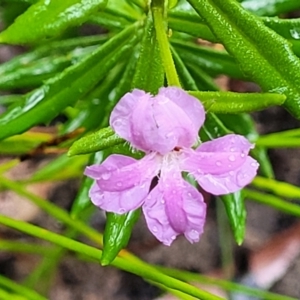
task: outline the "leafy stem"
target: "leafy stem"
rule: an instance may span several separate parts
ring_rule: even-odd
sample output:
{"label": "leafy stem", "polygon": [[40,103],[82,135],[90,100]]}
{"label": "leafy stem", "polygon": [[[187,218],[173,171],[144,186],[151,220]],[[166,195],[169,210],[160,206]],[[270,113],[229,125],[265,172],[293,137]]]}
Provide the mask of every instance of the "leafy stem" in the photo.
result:
{"label": "leafy stem", "polygon": [[154,21],[154,25],[156,33],[156,37],[158,42],[161,56],[164,67],[166,73],[167,81],[169,86],[176,86],[181,87],[180,83],[170,49],[168,37],[166,31],[164,24],[164,0],[152,0],[152,12]]}

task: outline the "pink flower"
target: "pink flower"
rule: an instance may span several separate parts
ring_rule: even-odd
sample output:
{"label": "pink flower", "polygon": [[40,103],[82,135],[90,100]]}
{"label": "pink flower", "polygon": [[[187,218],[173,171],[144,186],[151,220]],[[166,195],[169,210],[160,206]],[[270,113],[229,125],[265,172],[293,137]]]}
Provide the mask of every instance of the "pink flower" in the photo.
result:
{"label": "pink flower", "polygon": [[[232,134],[202,144],[194,150],[190,148],[198,141],[198,132],[205,119],[205,113],[202,105],[198,100],[179,88],[174,87],[160,88],[158,95],[153,96],[140,90],[135,90],[123,96],[112,112],[110,119],[110,125],[119,136],[127,140],[135,148],[143,151],[147,154],[140,160],[121,155],[111,155],[100,165],[93,165],[86,168],[85,174],[96,180],[90,191],[90,196],[93,203],[104,210],[121,214],[134,210],[142,206],[149,230],[165,245],[170,245],[179,234],[183,234],[192,243],[199,241],[200,236],[203,231],[206,213],[206,205],[200,192],[182,177],[182,171],[194,177],[201,187],[206,191],[215,195],[226,194],[237,191],[252,181],[257,171],[258,163],[248,155],[249,151],[253,146],[243,136]],[[158,178],[158,183],[152,188],[151,184],[154,178]]]}

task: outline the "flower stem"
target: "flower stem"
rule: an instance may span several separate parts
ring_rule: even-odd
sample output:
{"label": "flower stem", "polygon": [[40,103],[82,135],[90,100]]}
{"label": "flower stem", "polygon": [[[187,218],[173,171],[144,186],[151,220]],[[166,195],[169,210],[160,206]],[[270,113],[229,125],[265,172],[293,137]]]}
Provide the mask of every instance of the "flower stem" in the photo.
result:
{"label": "flower stem", "polygon": [[[142,277],[147,280],[157,282],[163,286],[167,287],[169,290],[173,290],[179,291],[190,296],[196,297],[197,299],[210,300],[223,300],[222,298],[188,284],[164,274],[156,270],[155,267],[141,261],[136,261],[128,260],[122,257],[116,257],[116,258],[111,265],[123,270]],[[0,214],[0,224],[4,225],[30,235],[53,243],[59,246],[79,254],[87,256],[94,260],[98,261],[100,263],[100,258],[102,254],[102,251],[93,247],[84,244],[66,237],[60,235],[39,227],[22,221],[15,220]]]}
{"label": "flower stem", "polygon": [[154,25],[156,33],[156,37],[159,45],[160,52],[166,75],[168,84],[170,86],[176,86],[181,87],[180,83],[172,56],[170,48],[169,42],[164,24],[164,0],[152,0],[152,12],[154,21]]}

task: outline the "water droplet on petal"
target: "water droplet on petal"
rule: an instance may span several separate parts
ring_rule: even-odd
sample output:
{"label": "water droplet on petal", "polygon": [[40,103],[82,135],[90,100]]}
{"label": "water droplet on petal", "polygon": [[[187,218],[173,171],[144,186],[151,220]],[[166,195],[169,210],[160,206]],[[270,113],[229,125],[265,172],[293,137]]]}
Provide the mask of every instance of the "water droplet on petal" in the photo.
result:
{"label": "water droplet on petal", "polygon": [[155,226],[153,226],[152,229],[153,232],[157,232],[158,230],[159,229]]}
{"label": "water droplet on petal", "polygon": [[252,162],[251,165],[253,167],[257,167],[257,163],[256,162]]}
{"label": "water droplet on petal", "polygon": [[241,157],[244,158],[245,156],[245,154],[243,153],[241,153]]}
{"label": "water droplet on petal", "polygon": [[234,146],[233,148],[232,146],[230,149],[231,152],[234,152],[235,150]]}
{"label": "water droplet on petal", "polygon": [[176,194],[176,190],[172,190],[172,194]]}
{"label": "water droplet on petal", "polygon": [[199,236],[199,232],[198,231],[193,229],[194,230],[191,230],[188,234],[191,239],[197,239]]}
{"label": "water droplet on petal", "polygon": [[233,170],[232,172],[231,170],[229,173],[230,176],[233,176],[234,174]]}
{"label": "water droplet on petal", "polygon": [[174,235],[170,238],[173,240],[177,239],[176,238],[176,236]]}
{"label": "water droplet on petal", "polygon": [[236,160],[236,157],[233,155],[231,155],[228,157],[229,161],[233,161],[232,162]]}
{"label": "water droplet on petal", "polygon": [[217,166],[221,166],[222,164],[220,161],[216,161],[216,164]]}
{"label": "water droplet on petal", "polygon": [[125,209],[124,208],[120,208],[118,211],[119,214],[124,214],[125,213]]}
{"label": "water droplet on petal", "polygon": [[119,127],[123,125],[123,120],[121,119],[117,119],[113,122],[112,126],[113,124],[113,127]]}
{"label": "water droplet on petal", "polygon": [[165,204],[165,200],[162,199],[161,202],[163,204]]}
{"label": "water droplet on petal", "polygon": [[122,187],[123,184],[120,182],[119,181],[116,185],[118,186],[116,187]]}
{"label": "water droplet on petal", "polygon": [[188,195],[191,199],[192,197],[192,195],[189,191]]}
{"label": "water droplet on petal", "polygon": [[102,177],[103,180],[108,180],[111,176],[111,174],[109,173],[103,173],[101,177]]}
{"label": "water droplet on petal", "polygon": [[243,187],[248,184],[249,180],[249,175],[244,171],[240,171],[239,173],[238,171],[237,178],[237,184],[241,187]]}

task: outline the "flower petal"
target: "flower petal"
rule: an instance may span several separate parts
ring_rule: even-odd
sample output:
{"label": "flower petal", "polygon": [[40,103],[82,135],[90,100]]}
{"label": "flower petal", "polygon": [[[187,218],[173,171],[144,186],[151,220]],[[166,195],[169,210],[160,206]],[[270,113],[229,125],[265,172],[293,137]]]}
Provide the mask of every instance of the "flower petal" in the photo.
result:
{"label": "flower petal", "polygon": [[140,101],[145,100],[147,103],[151,97],[151,95],[146,93],[143,91],[138,89],[134,89],[133,91],[124,95],[117,104],[114,108],[110,116],[110,122],[109,120],[110,125],[117,134],[131,143],[132,136],[131,129],[131,117],[132,113]]}
{"label": "flower petal", "polygon": [[249,150],[253,148],[254,147],[244,136],[240,135],[233,134],[229,134],[222,137],[204,143],[199,146],[196,151],[201,152],[218,152],[216,153],[223,152],[237,152],[241,153],[248,154]]}
{"label": "flower petal", "polygon": [[203,106],[200,101],[183,90],[177,87],[162,87],[159,91],[159,95],[162,95],[168,98],[181,108],[189,117],[192,120],[193,124],[198,132],[200,128],[203,124],[205,119],[205,111]]}
{"label": "flower petal", "polygon": [[115,154],[110,156],[100,165],[94,165],[87,167],[84,174],[96,180],[98,186],[102,191],[111,192],[115,192],[124,191],[132,188],[136,186],[141,186],[146,183],[150,182],[155,177],[159,170],[160,166],[159,161],[161,158],[153,153],[146,156],[140,160],[136,160],[130,157]]}
{"label": "flower petal", "polygon": [[182,155],[181,168],[195,176],[199,176],[208,174],[221,175],[237,169],[243,165],[251,148],[253,148],[252,144],[247,139],[240,135],[230,134],[202,144],[195,151],[191,149],[182,149]]}
{"label": "flower petal", "polygon": [[134,187],[130,189],[120,192],[106,192],[99,188],[96,181],[90,190],[89,195],[93,204],[106,211],[121,214],[123,214],[136,209],[142,205],[145,199],[149,192],[151,181],[147,181],[143,185]]}
{"label": "flower petal", "polygon": [[150,102],[142,101],[132,113],[131,127],[132,129],[132,145],[143,150],[154,151],[164,154],[174,149],[176,146],[181,147],[189,147],[196,142],[198,135],[198,129],[194,125],[192,119],[188,116],[184,110],[170,99],[162,95],[157,94]]}
{"label": "flower petal", "polygon": [[256,175],[257,171],[259,165],[256,160],[255,160],[249,156],[247,156],[245,161],[243,165],[234,171],[230,171],[226,173],[218,175],[209,174],[201,175],[193,174],[193,175],[201,187],[206,191],[210,193],[215,195],[219,195],[231,193],[239,190],[244,187],[251,182]]}
{"label": "flower petal", "polygon": [[156,238],[166,245],[170,245],[178,234],[184,234],[185,236],[191,243],[198,242],[204,226],[206,211],[206,205],[203,201],[202,195],[192,186],[182,179],[180,172],[174,173],[174,170],[169,170],[166,172],[162,171],[162,175],[157,186],[151,191],[143,206],[144,213],[149,230],[156,236]]}

